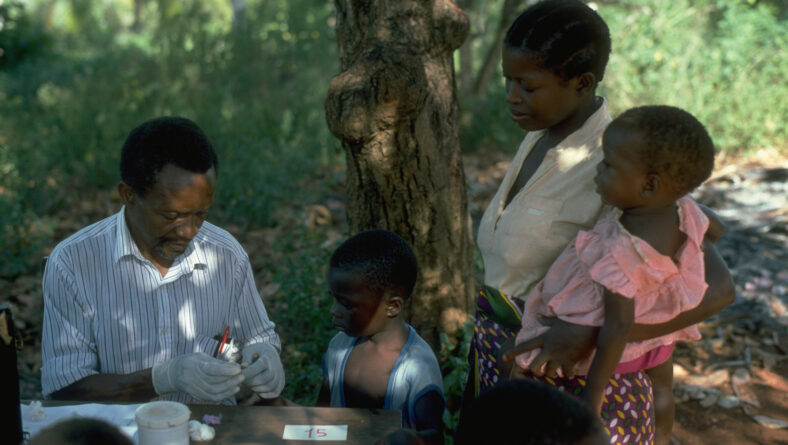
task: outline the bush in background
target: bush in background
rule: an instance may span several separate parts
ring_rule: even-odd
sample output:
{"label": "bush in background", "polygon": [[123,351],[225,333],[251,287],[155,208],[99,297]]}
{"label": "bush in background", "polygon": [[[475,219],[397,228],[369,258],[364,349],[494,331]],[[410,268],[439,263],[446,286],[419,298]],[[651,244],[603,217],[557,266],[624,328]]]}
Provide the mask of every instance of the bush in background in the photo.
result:
{"label": "bush in background", "polygon": [[[610,1],[600,0],[593,3],[609,26],[613,43],[610,61],[598,94],[606,96],[614,116],[633,106],[648,104],[669,104],[687,109],[706,125],[716,144],[725,153],[742,153],[764,147],[786,150],[788,111],[788,85],[784,81],[788,68],[788,2],[777,0],[644,0]],[[499,66],[497,74],[482,97],[459,91],[462,150],[473,151],[495,149],[515,152],[524,134],[509,118]],[[488,32],[475,36],[474,48],[488,49],[493,43],[491,38],[494,33],[488,23],[496,23],[500,16],[493,13],[486,17]],[[482,57],[474,58],[473,71],[480,68]]]}
{"label": "bush in background", "polygon": [[788,4],[783,4],[784,12],[774,3],[737,0],[720,1],[676,0],[669,2],[654,0],[634,0],[619,6],[601,6],[600,13],[610,25],[614,44],[607,75],[601,90],[609,98],[613,112],[617,114],[631,107],[643,104],[663,103],[681,107],[692,113],[706,125],[717,146],[729,153],[764,147],[786,148],[788,129],[783,123],[788,119],[788,85],[784,81],[788,68],[788,24],[783,13],[788,11]]}
{"label": "bush in background", "polygon": [[[220,179],[212,221],[240,222],[244,225],[275,225],[274,210],[284,202],[305,198],[298,190],[299,180],[322,166],[337,164],[338,149],[323,120],[323,102],[329,80],[337,64],[330,5],[303,0],[249,2],[244,19],[245,26],[232,27],[228,1],[175,2],[165,0],[145,3],[138,30],[131,29],[129,4],[118,2],[43,2],[25,7],[15,3],[0,7],[0,41],[5,55],[0,71],[0,169],[5,172],[0,179],[1,224],[18,228],[60,212],[78,203],[84,191],[112,189],[119,180],[118,154],[127,132],[143,121],[159,115],[181,115],[195,120],[214,142],[220,159]],[[39,260],[27,253],[57,242],[27,230],[15,229],[6,243],[25,244],[0,257],[0,277],[13,277],[34,267]],[[55,9],[42,18],[46,6]]]}

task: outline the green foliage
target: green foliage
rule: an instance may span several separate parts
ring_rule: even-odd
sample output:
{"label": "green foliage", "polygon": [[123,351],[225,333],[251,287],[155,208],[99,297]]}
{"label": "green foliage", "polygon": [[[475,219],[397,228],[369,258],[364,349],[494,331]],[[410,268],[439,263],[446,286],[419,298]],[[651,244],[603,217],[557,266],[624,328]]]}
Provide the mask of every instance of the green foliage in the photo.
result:
{"label": "green foliage", "polygon": [[339,243],[327,243],[324,234],[301,227],[278,238],[273,248],[278,255],[271,262],[270,266],[274,274],[273,281],[281,285],[278,298],[267,308],[271,317],[275,322],[283,343],[283,354],[287,383],[283,396],[300,404],[314,405],[323,377],[321,364],[323,355],[330,340],[336,332],[331,322],[330,309],[333,302],[326,289],[324,277],[330,255]]}
{"label": "green foliage", "polygon": [[499,77],[494,79],[487,95],[480,97],[468,96],[460,97],[460,119],[459,126],[461,147],[464,152],[473,152],[495,150],[515,152],[524,136],[524,132],[511,119],[505,100],[505,88]]}
{"label": "green foliage", "polygon": [[0,193],[0,206],[3,210],[0,214],[0,249],[3,253],[4,258],[0,265],[0,276],[16,276],[33,268],[41,262],[40,251],[43,244],[52,236],[55,225],[51,218],[41,218],[21,208],[20,204],[11,196]]}
{"label": "green foliage", "polygon": [[[608,24],[613,42],[611,58],[599,92],[608,98],[612,114],[616,115],[633,106],[648,104],[669,104],[687,109],[706,125],[717,146],[727,152],[742,152],[763,147],[787,150],[788,128],[782,124],[788,120],[788,87],[783,79],[788,70],[788,3],[778,1],[744,0],[630,0],[625,2],[598,2],[599,12]],[[523,134],[508,117],[501,84],[496,81],[489,84],[486,98],[460,97],[460,127],[463,149],[469,151],[495,149],[515,150]],[[487,17],[488,35],[493,33],[489,27],[499,19],[493,14]],[[479,36],[475,45],[481,43],[488,48],[492,43]]]}
{"label": "green foliage", "polygon": [[0,69],[8,68],[29,57],[40,57],[46,54],[49,48],[50,40],[49,35],[42,30],[41,26],[28,16],[23,3],[15,1],[0,2]]}
{"label": "green foliage", "polygon": [[784,149],[788,131],[782,123],[788,119],[788,102],[782,99],[788,95],[788,88],[782,79],[788,70],[788,25],[778,17],[778,9],[765,3],[750,1],[705,1],[673,0],[668,8],[666,2],[657,0],[639,0],[629,2],[630,7],[603,6],[600,12],[609,24],[614,43],[607,76],[603,84],[602,93],[607,95],[615,114],[633,106],[652,103],[666,103],[687,109],[706,125],[717,145],[727,151],[737,151],[766,146]]}
{"label": "green foliage", "polygon": [[473,322],[469,320],[451,338],[444,333],[440,333],[441,347],[439,357],[443,378],[444,394],[447,404],[443,419],[445,428],[444,435],[445,445],[453,444],[453,436],[456,432],[458,424],[463,393],[468,376],[468,355],[473,334]]}
{"label": "green foliage", "polygon": [[[220,180],[215,202],[219,223],[232,221],[255,225],[274,225],[273,212],[283,202],[306,199],[306,191],[299,189],[299,180],[318,168],[337,163],[337,144],[324,123],[323,108],[326,86],[337,65],[330,4],[299,0],[285,2],[249,1],[243,26],[232,28],[229,2],[216,0],[185,2],[163,0],[145,3],[138,30],[131,29],[131,13],[119,2],[51,2],[50,27],[26,25],[45,15],[43,3],[37,8],[20,8],[14,2],[1,7],[3,48],[9,31],[19,35],[35,35],[34,29],[52,41],[52,53],[6,49],[6,54],[16,54],[0,70],[0,140],[3,148],[3,168],[23,177],[17,181],[4,175],[0,180],[3,207],[15,212],[12,221],[40,220],[75,203],[81,190],[110,189],[117,183],[119,151],[127,132],[143,121],[158,115],[182,115],[195,120],[214,142],[220,159]],[[0,274],[15,274],[25,270],[17,258],[5,255],[0,261]],[[24,244],[39,247],[55,240],[27,239]]]}

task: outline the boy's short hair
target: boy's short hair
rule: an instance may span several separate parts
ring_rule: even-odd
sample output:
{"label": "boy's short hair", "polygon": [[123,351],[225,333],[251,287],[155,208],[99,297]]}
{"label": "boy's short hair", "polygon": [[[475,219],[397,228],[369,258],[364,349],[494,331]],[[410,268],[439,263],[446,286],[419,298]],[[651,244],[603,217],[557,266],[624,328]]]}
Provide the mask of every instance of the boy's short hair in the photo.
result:
{"label": "boy's short hair", "polygon": [[380,229],[373,229],[356,234],[341,244],[331,256],[329,267],[333,269],[351,270],[360,274],[360,278],[372,289],[382,291],[393,289],[404,293],[401,297],[408,299],[414,288],[418,273],[418,264],[414,252],[405,240],[391,231]]}
{"label": "boy's short hair", "polygon": [[602,426],[588,406],[581,401],[547,384],[531,379],[518,379],[505,381],[481,394],[471,405],[467,413],[460,421],[455,439],[455,445],[493,444],[498,445],[566,445],[579,443],[596,434],[605,434],[601,430]]}
{"label": "boy's short hair", "polygon": [[579,0],[546,0],[527,8],[512,24],[505,35],[504,44],[509,48],[518,49],[536,55],[544,68],[551,71],[564,80],[568,80],[585,72],[593,73],[598,84],[603,78],[611,49],[611,40],[609,30],[603,19],[593,10]]}
{"label": "boy's short hair", "polygon": [[71,418],[73,419],[62,420],[42,430],[31,438],[27,445],[46,445],[50,444],[69,445],[132,445],[132,441],[113,425],[105,421],[93,418]]}
{"label": "boy's short hair", "polygon": [[196,173],[206,173],[212,166],[218,176],[218,159],[210,141],[197,124],[188,119],[180,117],[159,117],[145,122],[133,129],[127,137],[122,148],[120,167],[122,180],[133,189],[137,195],[144,196],[153,187],[157,175],[165,165],[171,163],[180,168]]}
{"label": "boy's short hair", "polygon": [[645,144],[638,153],[641,161],[648,171],[657,173],[664,177],[679,196],[688,193],[704,182],[712,174],[715,151],[713,141],[704,126],[691,114],[679,108],[665,105],[650,105],[629,109],[613,120],[607,129],[624,127],[637,131]]}

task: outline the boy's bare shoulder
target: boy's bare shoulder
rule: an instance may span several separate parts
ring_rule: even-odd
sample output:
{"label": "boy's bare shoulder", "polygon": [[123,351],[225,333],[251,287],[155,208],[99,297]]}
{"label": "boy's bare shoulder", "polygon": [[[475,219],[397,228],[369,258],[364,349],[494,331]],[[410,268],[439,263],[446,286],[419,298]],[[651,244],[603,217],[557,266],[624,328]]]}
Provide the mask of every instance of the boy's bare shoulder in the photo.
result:
{"label": "boy's bare shoulder", "polygon": [[359,341],[350,352],[344,370],[344,387],[347,407],[359,407],[382,408],[385,401],[390,375],[399,356],[399,352],[379,348],[370,341]]}

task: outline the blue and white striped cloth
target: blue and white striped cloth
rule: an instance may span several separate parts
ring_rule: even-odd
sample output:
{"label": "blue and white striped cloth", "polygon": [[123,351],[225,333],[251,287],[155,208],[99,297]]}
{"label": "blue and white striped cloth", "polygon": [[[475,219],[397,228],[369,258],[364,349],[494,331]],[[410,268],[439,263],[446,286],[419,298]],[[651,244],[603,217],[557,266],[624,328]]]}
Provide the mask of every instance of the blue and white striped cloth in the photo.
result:
{"label": "blue and white striped cloth", "polygon": [[[165,277],[140,252],[130,233],[122,209],[119,213],[84,228],[57,245],[49,257],[43,279],[44,306],[42,387],[44,396],[93,374],[127,374],[150,368],[155,364],[183,354],[198,352],[213,354],[219,343],[212,337],[222,334],[226,326],[230,325],[230,336],[243,345],[267,342],[280,349],[280,342],[256,288],[248,256],[239,243],[226,231],[205,221],[184,253],[176,259]],[[190,403],[195,400],[182,392],[160,398]]]}

